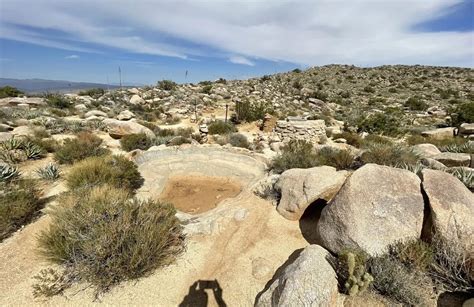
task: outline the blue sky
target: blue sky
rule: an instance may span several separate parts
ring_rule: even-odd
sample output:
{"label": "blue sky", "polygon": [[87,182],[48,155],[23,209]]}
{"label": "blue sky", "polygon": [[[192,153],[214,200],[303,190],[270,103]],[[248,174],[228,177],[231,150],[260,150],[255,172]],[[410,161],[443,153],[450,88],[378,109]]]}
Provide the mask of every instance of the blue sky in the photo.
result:
{"label": "blue sky", "polygon": [[118,67],[121,66],[124,83],[152,84],[161,79],[172,79],[179,82],[194,82],[203,80],[244,78],[311,66],[336,63],[363,66],[374,66],[386,64],[417,64],[474,67],[474,2],[458,0],[302,0],[295,1],[281,0],[151,0],[0,0],[0,78],[37,78],[110,83],[118,83]]}

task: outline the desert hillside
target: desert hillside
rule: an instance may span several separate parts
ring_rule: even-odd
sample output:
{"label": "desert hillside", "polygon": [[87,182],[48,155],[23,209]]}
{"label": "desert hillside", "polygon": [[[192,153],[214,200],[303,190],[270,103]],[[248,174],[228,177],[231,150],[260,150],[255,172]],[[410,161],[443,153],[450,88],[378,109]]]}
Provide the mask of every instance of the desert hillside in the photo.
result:
{"label": "desert hillside", "polygon": [[180,84],[165,79],[150,87],[107,90],[96,88],[74,93],[28,96],[12,86],[0,88],[0,306],[82,306],[91,304],[158,306],[473,306],[474,286],[474,70],[467,68],[398,65],[367,68],[344,65],[330,65],[242,80],[219,80]]}

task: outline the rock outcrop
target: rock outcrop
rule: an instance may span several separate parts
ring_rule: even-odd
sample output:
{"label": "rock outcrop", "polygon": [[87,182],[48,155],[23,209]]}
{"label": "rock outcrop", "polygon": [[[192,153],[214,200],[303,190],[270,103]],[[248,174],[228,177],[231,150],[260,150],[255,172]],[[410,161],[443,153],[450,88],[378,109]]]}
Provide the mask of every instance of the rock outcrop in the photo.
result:
{"label": "rock outcrop", "polygon": [[154,133],[148,128],[144,126],[133,121],[122,121],[114,119],[105,119],[103,122],[107,127],[110,136],[114,138],[120,138],[126,135],[144,133],[150,137],[155,137]]}
{"label": "rock outcrop", "polygon": [[461,246],[466,250],[474,253],[474,195],[455,177],[447,173],[440,171],[426,169],[422,171],[423,179],[423,188],[428,198],[434,230],[449,241],[454,241],[453,246]]}
{"label": "rock outcrop", "polygon": [[338,286],[336,274],[334,270],[327,260],[331,255],[323,248],[317,245],[310,245],[304,249],[295,261],[286,267],[282,274],[273,281],[267,290],[260,295],[257,300],[255,306],[261,307],[272,306],[335,306],[338,299]]}
{"label": "rock outcrop", "polygon": [[371,255],[375,255],[384,252],[388,245],[403,240],[418,238],[421,234],[424,212],[424,202],[421,191],[420,180],[414,173],[405,170],[372,164],[368,164],[354,172],[331,202],[323,209],[318,226],[318,230],[322,241],[322,245],[333,252],[338,253],[345,249],[361,249]]}
{"label": "rock outcrop", "polygon": [[349,173],[346,171],[337,171],[334,167],[324,166],[307,169],[291,169],[283,172],[275,186],[275,187],[281,194],[281,198],[277,208],[278,211],[281,215],[290,220],[299,220],[308,206],[315,201],[319,199],[330,201],[343,185]]}

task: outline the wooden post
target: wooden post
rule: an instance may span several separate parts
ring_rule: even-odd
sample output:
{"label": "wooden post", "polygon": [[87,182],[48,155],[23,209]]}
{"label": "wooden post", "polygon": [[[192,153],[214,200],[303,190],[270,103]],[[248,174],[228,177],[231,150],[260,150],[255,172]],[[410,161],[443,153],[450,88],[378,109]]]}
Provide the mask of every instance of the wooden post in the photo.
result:
{"label": "wooden post", "polygon": [[227,123],[228,109],[228,103],[226,103],[226,108],[225,119],[225,123]]}

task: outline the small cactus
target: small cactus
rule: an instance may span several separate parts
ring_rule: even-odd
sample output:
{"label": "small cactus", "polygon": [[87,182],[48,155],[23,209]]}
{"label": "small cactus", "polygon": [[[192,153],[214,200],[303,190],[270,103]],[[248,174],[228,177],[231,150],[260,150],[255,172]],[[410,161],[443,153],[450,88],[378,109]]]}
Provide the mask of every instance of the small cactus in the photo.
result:
{"label": "small cactus", "polygon": [[53,181],[59,178],[60,176],[60,170],[58,166],[57,165],[53,163],[49,163],[49,164],[42,168],[37,169],[36,172],[40,178],[47,180],[51,180]]}
{"label": "small cactus", "polygon": [[350,296],[354,296],[367,290],[370,285],[373,281],[373,277],[369,273],[365,271],[365,266],[362,264],[357,264],[356,257],[354,253],[350,252],[346,254],[346,261],[348,269],[348,273],[349,275],[347,280],[345,284],[345,288]]}
{"label": "small cactus", "polygon": [[11,166],[7,164],[0,164],[0,182],[7,182],[18,177],[20,174],[17,168],[13,166]]}
{"label": "small cactus", "polygon": [[25,152],[27,159],[38,159],[42,157],[43,152],[42,148],[35,144],[30,142],[25,142],[23,146],[23,151]]}

